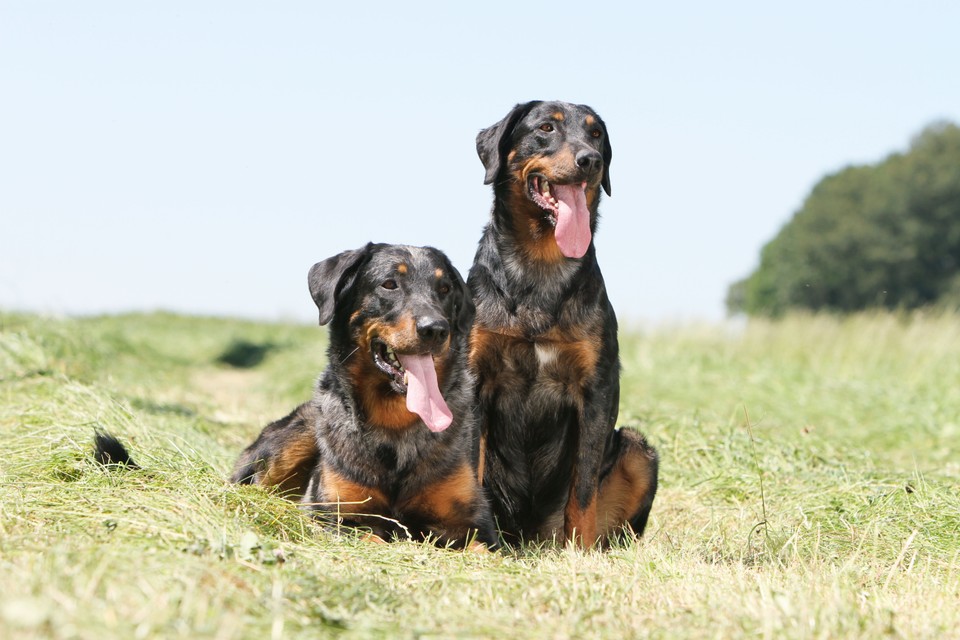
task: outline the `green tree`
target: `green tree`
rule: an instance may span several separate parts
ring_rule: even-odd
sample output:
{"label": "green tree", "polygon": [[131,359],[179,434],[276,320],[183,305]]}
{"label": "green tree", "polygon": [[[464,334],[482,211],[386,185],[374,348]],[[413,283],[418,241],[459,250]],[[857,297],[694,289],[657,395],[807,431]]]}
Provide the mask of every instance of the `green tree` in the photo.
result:
{"label": "green tree", "polygon": [[728,311],[764,315],[778,315],[792,308],[846,312],[872,307],[915,308],[936,302],[960,302],[960,127],[949,123],[937,123],[926,128],[913,140],[907,153],[891,155],[875,165],[851,166],[822,179],[813,189],[798,212],[762,250],[759,267],[748,277],[731,285],[727,297]]}

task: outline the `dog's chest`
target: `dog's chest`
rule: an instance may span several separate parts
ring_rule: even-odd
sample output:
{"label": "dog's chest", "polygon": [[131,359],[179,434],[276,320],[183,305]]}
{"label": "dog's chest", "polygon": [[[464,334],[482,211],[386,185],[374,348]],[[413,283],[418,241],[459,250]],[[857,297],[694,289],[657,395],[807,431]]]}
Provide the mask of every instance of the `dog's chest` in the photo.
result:
{"label": "dog's chest", "polygon": [[566,330],[556,327],[539,336],[531,338],[501,329],[496,330],[480,326],[474,329],[471,344],[471,359],[474,370],[478,373],[481,398],[501,397],[506,401],[523,395],[532,402],[539,397],[548,396],[554,401],[559,400],[576,404],[585,389],[594,379],[601,346],[599,337],[581,328]]}

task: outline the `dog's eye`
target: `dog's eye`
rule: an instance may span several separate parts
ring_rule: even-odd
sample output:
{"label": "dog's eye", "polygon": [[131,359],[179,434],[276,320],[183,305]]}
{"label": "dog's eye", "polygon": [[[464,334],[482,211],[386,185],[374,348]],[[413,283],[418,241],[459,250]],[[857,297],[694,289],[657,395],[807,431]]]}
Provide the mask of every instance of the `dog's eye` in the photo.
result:
{"label": "dog's eye", "polygon": [[550,123],[543,123],[545,124],[540,125],[539,129],[542,131],[546,132],[550,132],[554,131],[554,126]]}
{"label": "dog's eye", "polygon": [[396,281],[392,279],[389,279],[384,281],[381,285],[382,288],[389,290],[393,290],[397,288],[397,285]]}
{"label": "dog's eye", "polygon": [[441,284],[439,288],[439,293],[442,295],[446,295],[450,292],[451,288],[448,284]]}
{"label": "dog's eye", "polygon": [[590,135],[594,138],[600,138],[601,136],[601,132],[599,129],[596,129],[592,130]]}

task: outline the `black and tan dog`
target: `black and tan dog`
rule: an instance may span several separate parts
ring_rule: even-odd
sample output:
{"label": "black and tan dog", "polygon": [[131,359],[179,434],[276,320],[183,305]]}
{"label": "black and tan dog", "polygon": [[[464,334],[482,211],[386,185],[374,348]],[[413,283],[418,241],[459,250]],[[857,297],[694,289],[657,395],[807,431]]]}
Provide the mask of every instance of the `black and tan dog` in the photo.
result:
{"label": "black and tan dog", "polygon": [[658,460],[655,451],[636,430],[615,429],[618,413],[620,371],[616,319],[605,290],[593,243],[601,187],[609,196],[611,147],[604,123],[589,106],[537,101],[516,106],[502,121],[480,132],[476,147],[494,191],[492,220],[484,231],[468,281],[478,311],[470,342],[470,362],[477,376],[482,438],[480,472],[502,532],[507,540],[562,538],[588,546],[629,531],[643,533],[657,487]]}
{"label": "black and tan dog", "polygon": [[476,542],[495,548],[497,539],[487,499],[476,478],[477,436],[474,383],[467,365],[467,340],[475,311],[464,282],[444,254],[432,248],[371,244],[356,251],[347,251],[315,265],[309,273],[309,289],[319,309],[320,325],[330,324],[328,367],[319,379],[313,399],[266,428],[238,459],[232,478],[235,482],[278,486],[298,497],[323,517],[366,530],[384,540],[396,537],[432,540],[457,547]]}

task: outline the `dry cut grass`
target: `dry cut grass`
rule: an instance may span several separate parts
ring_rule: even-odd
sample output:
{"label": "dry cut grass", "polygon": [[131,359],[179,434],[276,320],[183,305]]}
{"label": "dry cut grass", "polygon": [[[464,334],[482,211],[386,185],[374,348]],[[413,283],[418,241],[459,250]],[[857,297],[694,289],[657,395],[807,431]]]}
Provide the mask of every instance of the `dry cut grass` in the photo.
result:
{"label": "dry cut grass", "polygon": [[[644,539],[601,553],[535,546],[497,554],[457,553],[411,543],[368,545],[348,531],[321,531],[295,506],[269,493],[224,482],[235,455],[263,425],[306,397],[323,360],[323,332],[315,328],[157,314],[68,320],[0,313],[0,638],[296,638],[300,637],[795,638],[958,638],[960,573],[960,319],[952,315],[798,316],[737,326],[685,326],[623,331],[622,423],[643,429],[662,455],[661,489]],[[88,460],[93,428],[106,428],[128,442],[143,471],[106,472]]]}

